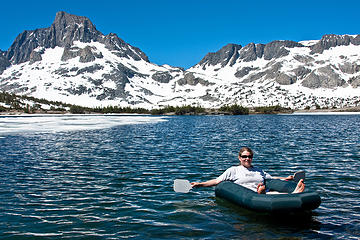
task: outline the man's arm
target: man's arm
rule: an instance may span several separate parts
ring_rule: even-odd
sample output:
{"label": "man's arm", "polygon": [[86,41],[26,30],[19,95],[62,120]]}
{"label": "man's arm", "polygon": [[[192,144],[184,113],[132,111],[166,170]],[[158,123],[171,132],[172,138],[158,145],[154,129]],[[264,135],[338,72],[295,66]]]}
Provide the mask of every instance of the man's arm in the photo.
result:
{"label": "man's arm", "polygon": [[215,186],[221,182],[222,181],[220,181],[216,179],[214,179],[204,182],[193,182],[190,184],[194,187],[208,187]]}
{"label": "man's arm", "polygon": [[271,177],[274,179],[291,180],[295,179],[294,178],[294,176],[292,175],[287,176],[289,177]]}

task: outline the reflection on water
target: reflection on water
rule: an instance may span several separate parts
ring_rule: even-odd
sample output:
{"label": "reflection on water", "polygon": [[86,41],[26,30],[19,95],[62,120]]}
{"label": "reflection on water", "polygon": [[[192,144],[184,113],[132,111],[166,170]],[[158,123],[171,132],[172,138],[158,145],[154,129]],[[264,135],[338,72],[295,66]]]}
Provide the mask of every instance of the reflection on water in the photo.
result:
{"label": "reflection on water", "polygon": [[[360,168],[360,116],[191,116],[159,118],[150,116],[130,117],[115,116],[85,117],[76,116],[79,121],[62,116],[58,119],[15,119],[0,118],[0,179],[0,235],[10,238],[39,237],[52,239],[77,238],[113,239],[124,238],[193,238],[197,239],[240,238],[334,238],[355,239],[360,237],[359,198],[358,184],[360,175],[355,169]],[[204,181],[218,176],[227,168],[238,163],[237,152],[240,146],[251,146],[255,151],[254,163],[274,176],[286,176],[298,170],[306,170],[306,186],[319,192],[322,198],[322,205],[310,214],[283,216],[274,216],[248,211],[215,197],[213,188],[192,190],[187,195],[173,192],[172,184],[174,179],[179,178],[195,181]],[[60,131],[36,131],[38,127],[45,128],[50,125]],[[78,131],[63,127],[70,123],[86,130]],[[22,126],[6,132],[6,122],[12,122],[9,126]]]}

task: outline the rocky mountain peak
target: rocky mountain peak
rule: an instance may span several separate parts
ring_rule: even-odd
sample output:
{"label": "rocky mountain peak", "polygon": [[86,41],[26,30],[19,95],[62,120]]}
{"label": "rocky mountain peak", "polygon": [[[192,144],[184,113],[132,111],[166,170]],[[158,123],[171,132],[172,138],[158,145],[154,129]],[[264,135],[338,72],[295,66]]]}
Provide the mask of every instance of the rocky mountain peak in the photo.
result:
{"label": "rocky mountain peak", "polygon": [[[68,59],[82,55],[85,62],[90,61],[94,59],[93,54],[89,49],[81,49],[75,53],[69,54],[69,50],[75,41],[89,43],[93,41],[103,43],[108,49],[116,51],[119,57],[132,58],[137,61],[142,60],[149,62],[148,58],[141,50],[126,43],[115,34],[112,33],[105,36],[97,30],[95,26],[87,17],[73,15],[62,11],[61,11],[56,14],[55,19],[51,26],[47,28],[25,31],[17,36],[17,37],[4,56],[13,64],[17,64],[29,61],[32,62],[41,60],[41,52],[37,51],[37,49],[43,49],[59,47],[65,48],[62,60]],[[95,57],[101,57],[100,55]]]}
{"label": "rocky mountain peak", "polygon": [[116,51],[116,55],[120,57],[124,57],[126,58],[130,57],[134,59],[136,61],[143,60],[147,62],[150,62],[146,54],[143,52],[138,48],[130,45],[123,40],[118,37],[115,33],[110,33],[107,35],[101,40],[100,41],[105,44],[105,45],[108,49]]}
{"label": "rocky mountain peak", "polygon": [[208,53],[199,63],[199,65],[202,65],[204,69],[206,65],[209,65],[214,66],[220,63],[222,68],[228,64],[231,66],[234,64],[239,55],[238,51],[243,47],[241,45],[233,44],[227,44],[227,45],[223,47],[218,51],[214,53]]}
{"label": "rocky mountain peak", "polygon": [[87,42],[96,41],[104,36],[98,31],[88,18],[74,15],[63,12],[58,12],[53,23],[49,28],[45,28],[27,31],[20,33],[6,53],[7,59],[13,64],[19,64],[31,60],[34,55],[33,51],[38,48],[53,48],[57,46],[62,47],[72,45],[74,41]]}
{"label": "rocky mountain peak", "polygon": [[93,27],[94,27],[90,20],[86,17],[82,16],[79,16],[67,13],[63,11],[59,11],[58,13],[57,11],[53,24],[58,26],[62,25],[65,27],[69,26],[67,25],[82,24],[89,24]]}
{"label": "rocky mountain peak", "polygon": [[69,44],[71,45],[74,41],[86,42],[97,41],[102,37],[102,35],[87,17],[78,16],[70,14],[63,12],[58,12],[53,23],[50,28],[50,35],[55,36],[55,46],[63,47]]}

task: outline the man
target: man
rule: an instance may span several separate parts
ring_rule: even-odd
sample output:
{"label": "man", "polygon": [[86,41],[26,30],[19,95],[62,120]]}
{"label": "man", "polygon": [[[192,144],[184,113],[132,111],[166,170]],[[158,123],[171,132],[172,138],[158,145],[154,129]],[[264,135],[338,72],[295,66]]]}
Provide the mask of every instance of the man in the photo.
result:
{"label": "man", "polygon": [[[266,194],[266,187],[264,184],[264,180],[273,178],[274,179],[292,180],[294,176],[282,177],[273,177],[262,170],[252,165],[253,155],[253,151],[248,147],[244,147],[240,149],[238,157],[240,161],[240,165],[228,168],[224,173],[217,178],[204,182],[193,182],[190,184],[194,187],[207,187],[214,186],[218,184],[223,181],[231,181],[235,183],[250,189],[259,193],[260,194]],[[302,178],[298,183],[293,193],[300,193],[304,191],[305,185]]]}

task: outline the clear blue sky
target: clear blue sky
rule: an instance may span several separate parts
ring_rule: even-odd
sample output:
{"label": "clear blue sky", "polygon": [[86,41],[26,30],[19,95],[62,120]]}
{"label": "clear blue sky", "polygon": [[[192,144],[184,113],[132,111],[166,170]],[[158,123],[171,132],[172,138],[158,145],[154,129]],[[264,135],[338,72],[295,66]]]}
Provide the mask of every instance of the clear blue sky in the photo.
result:
{"label": "clear blue sky", "polygon": [[26,30],[49,27],[54,20],[57,11],[65,11],[71,14],[88,17],[102,34],[115,33],[126,42],[139,48],[147,54],[151,62],[188,68],[196,64],[209,52],[215,52],[228,43],[240,44],[244,46],[250,42],[259,43],[267,43],[274,40],[292,40],[297,41],[319,39],[325,34],[360,34],[360,0],[354,0],[337,1],[331,0],[303,0],[299,1],[279,0],[176,0],[104,0],[100,1],[84,0],[38,1],[18,0],[1,2],[0,27],[1,31],[0,40],[0,50],[7,50],[18,34]]}

